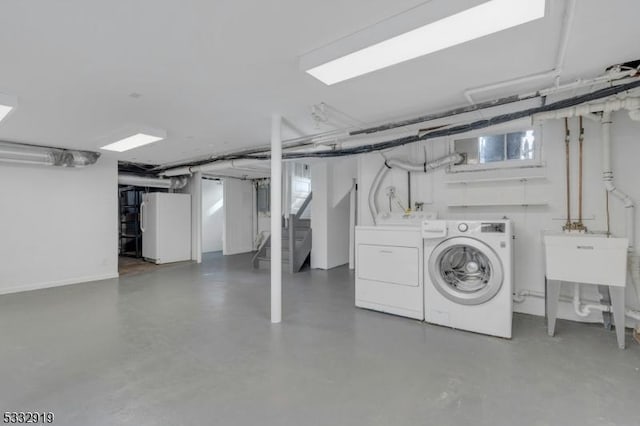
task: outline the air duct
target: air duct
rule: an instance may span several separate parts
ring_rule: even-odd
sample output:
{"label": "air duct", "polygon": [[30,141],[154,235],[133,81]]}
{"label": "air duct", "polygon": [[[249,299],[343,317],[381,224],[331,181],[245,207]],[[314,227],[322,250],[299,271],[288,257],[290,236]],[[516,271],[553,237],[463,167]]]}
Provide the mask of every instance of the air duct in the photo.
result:
{"label": "air duct", "polygon": [[378,213],[377,196],[380,186],[386,175],[389,170],[395,167],[410,172],[421,172],[426,173],[436,169],[461,162],[463,158],[459,153],[454,153],[431,162],[417,163],[413,163],[396,160],[387,160],[378,172],[373,182],[369,192],[368,202],[371,215],[375,225]]}
{"label": "air duct", "polygon": [[240,159],[238,160],[230,160],[213,163],[208,163],[196,166],[176,168],[177,169],[170,169],[159,174],[161,175],[170,177],[174,176],[189,175],[198,171],[206,173],[231,169],[250,171],[246,169],[255,166],[262,165],[266,166],[269,163],[265,160]]}
{"label": "air duct", "polygon": [[63,149],[37,146],[8,142],[0,142],[0,162],[24,164],[66,167],[85,167],[96,163],[101,154],[95,152]]}
{"label": "air duct", "polygon": [[188,182],[187,176],[175,177],[167,179],[151,177],[146,177],[129,174],[118,174],[118,185],[128,185],[142,187],[173,189],[180,189],[185,187]]}

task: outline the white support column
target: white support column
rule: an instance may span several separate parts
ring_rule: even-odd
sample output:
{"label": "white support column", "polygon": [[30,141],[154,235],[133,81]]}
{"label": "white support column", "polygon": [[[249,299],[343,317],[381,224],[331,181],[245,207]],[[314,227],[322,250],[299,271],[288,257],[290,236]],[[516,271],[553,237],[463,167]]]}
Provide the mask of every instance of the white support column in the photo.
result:
{"label": "white support column", "polygon": [[349,269],[353,270],[355,267],[355,237],[356,215],[356,207],[357,203],[356,196],[356,179],[353,179],[353,185],[350,191],[349,231]]}
{"label": "white support column", "polygon": [[191,177],[190,187],[191,199],[192,236],[192,259],[198,263],[202,263],[202,172],[197,171]]}
{"label": "white support column", "polygon": [[280,323],[282,314],[282,213],[282,144],[281,135],[282,117],[278,114],[273,114],[272,118],[271,137],[271,179],[270,186],[271,242],[271,250],[270,265],[271,281],[270,285],[271,293],[271,323]]}

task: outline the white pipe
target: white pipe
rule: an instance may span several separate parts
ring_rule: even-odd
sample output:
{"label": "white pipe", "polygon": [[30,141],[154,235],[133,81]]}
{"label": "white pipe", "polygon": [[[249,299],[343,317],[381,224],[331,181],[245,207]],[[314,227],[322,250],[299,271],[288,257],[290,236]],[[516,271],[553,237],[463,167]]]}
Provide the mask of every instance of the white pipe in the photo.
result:
{"label": "white pipe", "polygon": [[[605,188],[609,193],[620,200],[625,208],[626,212],[626,231],[629,244],[629,252],[633,253],[635,246],[635,207],[634,202],[630,197],[615,186],[611,160],[611,130],[612,120],[611,113],[605,110],[602,116],[603,160],[603,180]],[[640,99],[637,98],[633,99],[627,99],[627,101],[635,100],[640,108]]]}
{"label": "white pipe", "polygon": [[[564,302],[572,302],[574,306],[574,309],[579,316],[584,317],[588,316],[590,314],[583,315],[584,309],[591,310],[595,310],[607,312],[611,312],[611,308],[608,306],[595,303],[588,303],[585,305],[581,306],[579,285],[575,283],[574,292],[574,298],[569,298],[561,295],[560,300]],[[532,297],[544,299],[546,297],[544,293],[530,290],[522,290],[514,293],[513,298],[514,303],[523,303],[527,297]],[[625,309],[625,315],[636,320],[640,321],[640,312],[629,308]]]}
{"label": "white pipe", "polygon": [[563,69],[564,61],[565,57],[574,16],[576,0],[568,0],[565,7],[562,26],[562,33],[560,42],[556,57],[555,66],[551,70],[522,77],[508,80],[480,87],[469,89],[463,93],[470,104],[474,105],[473,95],[484,92],[511,86],[553,77],[556,79],[556,86],[559,86],[558,81]]}
{"label": "white pipe", "polygon": [[198,263],[202,263],[202,172],[198,171],[191,176],[190,192],[191,194],[191,209],[192,231],[192,260]]}
{"label": "white pipe", "polygon": [[551,70],[542,73],[538,73],[503,81],[489,85],[468,89],[464,92],[464,96],[471,105],[476,104],[472,96],[480,93],[495,90],[515,85],[528,83],[534,81],[557,76],[556,70]]}
{"label": "white pipe", "polygon": [[586,317],[590,315],[592,311],[611,312],[611,306],[599,304],[588,304],[582,305],[580,293],[580,284],[576,283],[574,285],[574,293],[573,302],[574,310],[577,315],[581,317]]}
{"label": "white pipe", "polygon": [[[348,133],[337,135],[334,137],[323,142],[318,142],[318,145],[313,145],[289,149],[288,152],[321,152],[332,151],[337,143],[342,148],[348,148],[384,142],[394,138],[399,138],[416,135],[416,130],[412,131],[392,132],[374,136],[368,135],[364,137],[358,135],[344,142],[344,138],[348,137]],[[200,170],[205,173],[231,169],[251,171],[250,167],[261,167],[268,166],[270,160],[252,159],[239,159],[237,160],[227,160],[208,163],[197,166],[188,166],[165,170],[159,174],[166,177],[188,175]]]}
{"label": "white pipe", "polygon": [[353,183],[350,192],[350,200],[349,223],[349,269],[352,270],[355,268],[355,236],[356,214],[356,181],[357,180],[353,179]]}
{"label": "white pipe", "polygon": [[385,164],[379,170],[375,177],[373,181],[369,192],[368,201],[369,209],[372,216],[374,225],[378,224],[377,223],[377,216],[378,210],[377,201],[377,197],[380,186],[380,184],[386,175],[389,169]]}
{"label": "white pipe", "polygon": [[180,189],[185,187],[187,183],[187,179],[183,177],[175,177],[170,179],[166,179],[150,177],[145,177],[129,174],[118,174],[118,184],[123,185],[129,185],[143,187],[161,188],[170,189]]}
{"label": "white pipe", "polygon": [[526,299],[526,297],[545,298],[545,294],[542,292],[538,292],[531,290],[522,290],[514,293],[513,297],[513,301],[516,303],[523,303]]}
{"label": "white pipe", "polygon": [[[534,115],[534,121],[553,119],[569,118],[581,116],[589,116],[594,113],[610,113],[624,109],[628,110],[631,118],[635,120],[636,112],[640,110],[640,98],[635,97],[623,99],[615,99],[603,102],[579,105],[574,107],[560,110],[545,112]],[[640,115],[636,118],[640,121]]]}
{"label": "white pipe", "polygon": [[396,167],[402,170],[413,172],[429,172],[436,169],[459,162],[462,158],[460,154],[454,153],[428,163],[413,163],[397,160],[386,160],[384,165],[380,169],[374,179],[371,186],[368,199],[369,209],[373,219],[374,224],[377,224],[378,207],[377,202],[377,197],[381,183],[385,177],[389,169]]}
{"label": "white pipe", "polygon": [[258,200],[257,202],[258,193],[256,184],[252,184],[252,234],[254,237],[254,250],[258,250],[258,228],[259,230],[258,222],[259,221],[257,209]]}
{"label": "white pipe", "polygon": [[628,82],[626,78],[634,76],[639,71],[635,70],[625,70],[623,71],[611,71],[603,75],[594,78],[586,79],[580,78],[570,83],[558,85],[537,91],[528,93],[520,96],[522,98],[534,96],[547,96],[563,92],[570,90],[574,90],[589,86],[606,83],[613,85],[619,84],[623,82]]}
{"label": "white pipe", "polygon": [[169,177],[174,176],[188,175],[200,171],[205,173],[230,169],[239,169],[266,164],[269,160],[249,159],[241,159],[237,160],[229,160],[204,164],[203,165],[188,167],[182,167],[174,169],[169,169],[159,174]]}
{"label": "white pipe", "polygon": [[601,122],[602,126],[602,149],[603,183],[607,191],[612,195],[621,201],[626,210],[626,231],[629,243],[629,251],[633,253],[635,246],[635,203],[628,195],[620,190],[615,186],[611,160],[611,133],[612,117],[610,113],[624,109],[628,110],[631,118],[640,120],[640,98],[627,98],[625,99],[614,99],[609,101],[591,104],[581,105],[567,109],[548,112],[535,115],[533,120],[539,120],[568,118],[576,116],[589,116],[594,113],[601,112],[602,114]]}
{"label": "white pipe", "polygon": [[271,247],[270,268],[271,318],[271,323],[280,323],[282,316],[282,203],[282,142],[281,135],[282,117],[278,114],[273,114],[271,126],[271,181],[270,186],[271,200],[270,204],[271,212]]}

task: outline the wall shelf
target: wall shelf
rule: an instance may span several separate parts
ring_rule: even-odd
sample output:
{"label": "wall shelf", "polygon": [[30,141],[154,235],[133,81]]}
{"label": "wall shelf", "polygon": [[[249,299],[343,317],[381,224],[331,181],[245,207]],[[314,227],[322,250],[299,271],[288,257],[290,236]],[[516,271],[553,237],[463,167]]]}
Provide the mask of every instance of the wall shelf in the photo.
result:
{"label": "wall shelf", "polygon": [[511,182],[523,182],[523,183],[534,180],[545,180],[547,176],[528,176],[524,177],[517,177],[495,178],[488,178],[469,180],[464,180],[448,181],[444,183],[451,185],[481,184],[486,183]]}
{"label": "wall shelf", "polygon": [[518,207],[539,206],[544,206],[548,205],[548,201],[533,201],[535,202],[519,203],[502,202],[494,203],[489,202],[485,203],[448,203],[447,206],[451,208],[481,207],[503,207],[514,206]]}
{"label": "wall shelf", "polygon": [[451,208],[460,207],[482,207],[515,206],[541,206],[548,205],[549,183],[546,176],[532,175],[534,176],[513,176],[447,181],[447,206]]}

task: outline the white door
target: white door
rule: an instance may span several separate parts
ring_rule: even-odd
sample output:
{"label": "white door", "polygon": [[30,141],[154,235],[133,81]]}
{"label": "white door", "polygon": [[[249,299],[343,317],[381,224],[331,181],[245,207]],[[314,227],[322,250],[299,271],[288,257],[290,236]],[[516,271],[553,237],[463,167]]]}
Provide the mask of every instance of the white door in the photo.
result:
{"label": "white door", "polygon": [[140,226],[142,234],[142,256],[146,259],[152,259],[154,260],[158,258],[158,242],[157,225],[158,221],[157,214],[157,198],[155,193],[147,193],[143,195],[143,199],[140,208]]}
{"label": "white door", "polygon": [[253,231],[254,227],[253,222],[255,206],[254,203],[254,195],[252,182],[236,179],[225,179],[223,187],[224,211],[224,216],[223,255],[230,255],[251,252],[253,251],[253,244],[254,238]]}
{"label": "white door", "polygon": [[173,193],[157,193],[158,241],[158,256],[155,261],[158,263],[166,263],[171,262],[186,261],[191,259],[191,198],[190,194]]}
{"label": "white door", "polygon": [[484,303],[492,299],[499,291],[503,283],[503,269],[501,261],[497,255],[487,244],[473,238],[463,237],[454,237],[444,241],[435,248],[428,259],[428,269],[432,283],[436,290],[446,298],[456,303],[467,305],[476,305]]}
{"label": "white door", "polygon": [[203,179],[202,184],[202,253],[222,251],[223,247],[224,208],[223,189],[223,182],[206,179]]}

